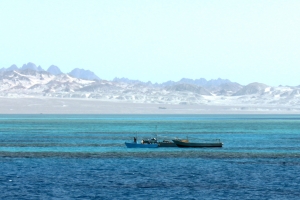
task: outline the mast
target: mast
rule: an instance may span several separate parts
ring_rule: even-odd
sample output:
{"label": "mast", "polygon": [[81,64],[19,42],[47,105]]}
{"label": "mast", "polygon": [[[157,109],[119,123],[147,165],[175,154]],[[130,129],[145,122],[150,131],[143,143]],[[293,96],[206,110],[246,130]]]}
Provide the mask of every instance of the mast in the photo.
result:
{"label": "mast", "polygon": [[157,124],[155,128],[156,130],[155,129],[156,134],[156,140],[158,143],[157,130]]}

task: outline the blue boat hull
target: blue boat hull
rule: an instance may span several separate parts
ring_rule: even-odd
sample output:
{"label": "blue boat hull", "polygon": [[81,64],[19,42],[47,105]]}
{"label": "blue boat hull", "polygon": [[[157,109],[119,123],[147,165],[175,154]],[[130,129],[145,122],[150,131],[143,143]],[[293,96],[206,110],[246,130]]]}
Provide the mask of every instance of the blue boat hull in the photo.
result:
{"label": "blue boat hull", "polygon": [[157,148],[158,146],[158,144],[144,144],[130,143],[125,142],[125,144],[127,147],[128,148]]}

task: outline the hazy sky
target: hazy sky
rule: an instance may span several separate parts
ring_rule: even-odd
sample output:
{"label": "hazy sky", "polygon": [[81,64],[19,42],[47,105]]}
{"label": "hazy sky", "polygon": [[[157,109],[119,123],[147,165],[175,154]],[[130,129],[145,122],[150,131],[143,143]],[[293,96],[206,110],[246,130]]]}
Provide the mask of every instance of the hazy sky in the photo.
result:
{"label": "hazy sky", "polygon": [[0,68],[15,64],[19,67],[30,61],[46,69],[53,64],[58,66],[64,72],[68,72],[75,68],[89,69],[95,72],[100,78],[110,80],[116,77],[124,77],[146,81],[161,82],[169,80],[176,81],[184,77],[193,79],[202,78],[210,79],[225,78],[244,84],[252,82],[261,82],[275,86],[280,84],[287,85],[300,85],[300,1],[278,1],[274,0],[268,1],[259,0],[243,1],[209,0],[181,1],[171,0],[167,1],[159,0],[116,1],[68,0],[0,0]]}

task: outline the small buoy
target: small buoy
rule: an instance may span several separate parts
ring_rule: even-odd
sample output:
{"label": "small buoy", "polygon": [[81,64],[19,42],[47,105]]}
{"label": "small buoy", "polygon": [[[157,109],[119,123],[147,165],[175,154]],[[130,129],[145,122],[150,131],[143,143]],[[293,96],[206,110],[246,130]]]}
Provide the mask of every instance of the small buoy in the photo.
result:
{"label": "small buoy", "polygon": [[9,180],[10,183],[12,180]]}

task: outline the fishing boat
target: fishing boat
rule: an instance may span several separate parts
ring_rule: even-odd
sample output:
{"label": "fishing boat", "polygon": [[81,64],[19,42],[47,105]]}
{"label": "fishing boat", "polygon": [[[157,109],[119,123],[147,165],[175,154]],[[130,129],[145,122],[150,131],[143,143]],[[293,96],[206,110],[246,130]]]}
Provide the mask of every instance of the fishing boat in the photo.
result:
{"label": "fishing boat", "polygon": [[151,139],[146,140],[142,140],[141,143],[137,143],[137,137],[134,137],[134,141],[131,143],[125,142],[126,147],[129,148],[157,148],[158,146],[158,144],[153,141],[156,141],[156,139],[154,138],[150,140]]}
{"label": "fishing boat", "polygon": [[173,140],[166,139],[169,137],[161,136],[160,135],[160,139],[161,137],[165,138],[162,140],[164,141],[158,140],[157,128],[157,124],[155,127],[155,132],[156,138],[153,138],[149,141],[152,143],[157,143],[158,145],[158,147],[177,147],[177,145],[173,142],[171,141]]}
{"label": "fishing boat", "polygon": [[158,141],[157,138],[150,138],[152,139],[142,140],[143,145],[144,144],[146,143],[149,144],[158,144],[158,147],[177,147],[177,145],[173,142],[168,140]]}
{"label": "fishing boat", "polygon": [[167,140],[163,140],[162,142],[158,142],[158,147],[177,147],[177,146],[174,142]]}
{"label": "fishing boat", "polygon": [[129,148],[157,148],[158,146],[158,144],[141,143],[139,143],[132,142],[132,143],[125,142],[126,147]]}
{"label": "fishing boat", "polygon": [[178,147],[187,148],[194,148],[211,147],[222,147],[223,145],[223,144],[219,139],[215,139],[217,140],[213,142],[189,142],[189,140],[185,139],[174,139],[176,140],[172,140]]}

